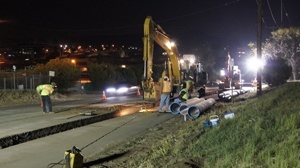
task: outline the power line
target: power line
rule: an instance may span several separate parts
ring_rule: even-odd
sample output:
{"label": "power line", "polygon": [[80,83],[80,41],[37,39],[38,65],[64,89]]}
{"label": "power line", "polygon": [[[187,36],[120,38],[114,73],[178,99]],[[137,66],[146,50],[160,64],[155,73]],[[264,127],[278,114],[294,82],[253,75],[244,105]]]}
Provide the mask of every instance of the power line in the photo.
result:
{"label": "power line", "polygon": [[276,26],[278,27],[277,23],[275,19],[270,5],[269,0],[267,0],[268,7],[272,18]]}
{"label": "power line", "polygon": [[283,7],[283,3],[282,2],[282,6],[284,10],[286,16],[288,20],[290,25],[293,26],[290,19],[288,14],[284,6]]}

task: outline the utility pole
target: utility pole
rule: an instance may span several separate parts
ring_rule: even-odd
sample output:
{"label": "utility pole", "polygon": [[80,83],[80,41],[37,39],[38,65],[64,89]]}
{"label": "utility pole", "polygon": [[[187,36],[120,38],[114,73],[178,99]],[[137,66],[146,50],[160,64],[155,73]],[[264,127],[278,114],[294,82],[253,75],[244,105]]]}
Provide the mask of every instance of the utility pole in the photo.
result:
{"label": "utility pole", "polygon": [[282,28],[283,16],[283,5],[282,0],[281,1],[281,26]]}
{"label": "utility pole", "polygon": [[[261,60],[262,54],[262,0],[258,0],[258,25],[257,42],[257,59],[260,60]],[[257,71],[257,96],[263,95],[262,94],[262,67],[259,67]]]}

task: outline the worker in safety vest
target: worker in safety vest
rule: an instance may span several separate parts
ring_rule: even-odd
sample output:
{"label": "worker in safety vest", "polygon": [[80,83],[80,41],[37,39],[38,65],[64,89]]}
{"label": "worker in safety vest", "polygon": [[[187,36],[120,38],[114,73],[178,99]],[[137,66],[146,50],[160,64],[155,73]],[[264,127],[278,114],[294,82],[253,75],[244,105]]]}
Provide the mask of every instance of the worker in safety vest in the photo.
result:
{"label": "worker in safety vest", "polygon": [[199,88],[197,92],[198,92],[198,98],[201,98],[206,96],[205,87],[205,85],[203,85],[203,86]]}
{"label": "worker in safety vest", "polygon": [[50,83],[52,84],[43,84],[36,87],[36,90],[37,92],[41,97],[43,108],[43,112],[46,113],[47,113],[47,106],[50,113],[51,111],[52,113],[52,103],[50,97],[50,96],[53,92],[55,87],[56,87],[56,83],[54,82]]}
{"label": "worker in safety vest", "polygon": [[188,91],[188,96],[190,97],[188,97],[190,100],[191,96],[191,95],[194,89],[194,85],[193,78],[192,76],[189,76],[189,78],[187,82],[186,83]]}
{"label": "worker in safety vest", "polygon": [[159,112],[164,112],[163,109],[164,104],[165,106],[166,112],[171,112],[169,108],[170,99],[170,95],[172,91],[172,85],[168,77],[169,76],[164,76],[161,87],[160,91],[161,89],[160,103],[158,109]]}
{"label": "worker in safety vest", "polygon": [[187,101],[187,100],[189,96],[188,92],[188,88],[186,87],[186,83],[183,83],[182,86],[182,88],[180,92],[179,91],[179,95],[178,98],[174,99],[174,103],[179,103]]}

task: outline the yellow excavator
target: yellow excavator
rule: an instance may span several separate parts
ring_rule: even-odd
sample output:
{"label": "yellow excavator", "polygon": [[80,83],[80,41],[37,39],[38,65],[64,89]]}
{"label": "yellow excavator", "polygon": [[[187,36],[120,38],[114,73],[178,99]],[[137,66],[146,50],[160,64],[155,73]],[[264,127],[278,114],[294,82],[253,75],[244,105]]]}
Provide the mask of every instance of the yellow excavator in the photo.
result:
{"label": "yellow excavator", "polygon": [[174,42],[161,27],[162,26],[158,25],[153,21],[151,16],[149,16],[145,19],[144,26],[144,36],[143,40],[144,46],[143,58],[144,62],[144,72],[143,76],[142,85],[144,93],[144,100],[157,101],[160,96],[159,88],[160,88],[159,82],[154,82],[152,77],[153,71],[153,60],[154,42],[156,42],[159,46],[163,48],[167,54],[168,58],[166,69],[162,74],[162,78],[164,76],[168,76],[174,87],[180,86],[181,80],[179,57],[177,46]]}

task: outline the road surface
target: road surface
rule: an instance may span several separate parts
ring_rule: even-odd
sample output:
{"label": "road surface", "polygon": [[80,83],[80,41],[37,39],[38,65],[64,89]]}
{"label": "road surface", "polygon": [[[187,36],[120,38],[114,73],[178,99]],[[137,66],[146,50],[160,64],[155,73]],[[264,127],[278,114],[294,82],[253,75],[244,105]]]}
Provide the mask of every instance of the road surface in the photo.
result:
{"label": "road surface", "polygon": [[[181,117],[170,113],[166,114],[161,114],[157,112],[153,112],[141,113],[137,112],[132,114],[114,118],[59,133],[30,141],[5,148],[0,150],[0,163],[1,167],[9,168],[26,167],[30,168],[63,167],[58,163],[62,163],[65,151],[70,149],[75,146],[82,150],[81,154],[85,157],[91,156],[97,152],[115,143],[126,141],[127,138],[133,137],[160,123],[175,117]],[[57,122],[66,122],[65,119],[69,117],[62,113],[46,114],[41,113],[41,108],[34,105],[26,105],[24,106],[20,106],[5,108],[0,112],[1,116],[0,117],[1,129],[0,133],[1,137],[5,136],[32,129],[38,129],[41,127],[45,127]],[[93,102],[98,102],[102,100],[93,99],[87,100],[87,99],[80,103],[78,101],[74,101],[62,103],[58,103],[54,106],[54,110],[59,108],[74,107]],[[124,97],[119,100],[97,103],[93,103],[94,107],[100,106],[117,103],[124,101]],[[130,101],[136,101],[141,99],[133,98],[136,100],[130,99]],[[157,107],[148,110],[156,111]]]}

